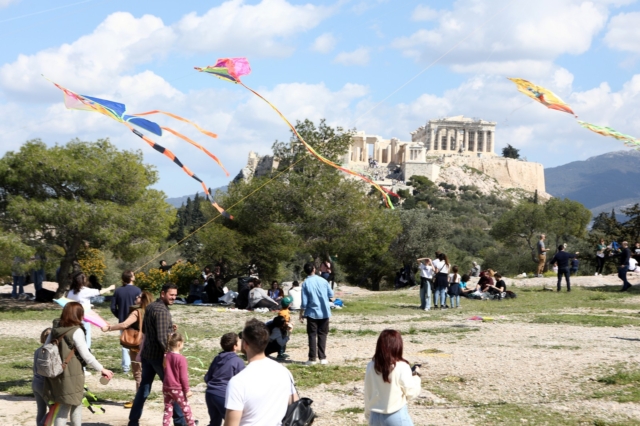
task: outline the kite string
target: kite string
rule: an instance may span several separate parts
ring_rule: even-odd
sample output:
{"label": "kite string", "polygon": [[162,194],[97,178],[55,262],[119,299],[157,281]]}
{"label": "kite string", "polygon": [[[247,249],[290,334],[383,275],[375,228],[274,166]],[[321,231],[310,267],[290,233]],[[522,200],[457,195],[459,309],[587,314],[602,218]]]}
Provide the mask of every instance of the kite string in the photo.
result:
{"label": "kite string", "polygon": [[[165,250],[141,266],[136,268],[134,272],[138,272],[148,265],[174,248],[214,221],[222,215],[220,212],[218,215],[214,217],[204,224],[199,227],[179,241],[175,243]],[[273,181],[278,178],[290,169],[302,161],[306,159],[306,157],[301,157],[300,159],[285,168],[260,186],[243,197],[235,203],[226,209],[228,211],[237,206],[245,200],[250,197]]]}

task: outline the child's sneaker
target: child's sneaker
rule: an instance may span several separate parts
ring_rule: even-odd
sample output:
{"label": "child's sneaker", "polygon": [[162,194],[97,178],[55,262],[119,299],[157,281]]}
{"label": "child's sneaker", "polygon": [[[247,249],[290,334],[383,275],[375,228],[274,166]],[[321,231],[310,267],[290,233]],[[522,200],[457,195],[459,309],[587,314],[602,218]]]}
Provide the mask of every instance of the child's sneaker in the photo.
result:
{"label": "child's sneaker", "polygon": [[283,354],[279,354],[276,359],[283,360],[290,358],[290,356],[288,354],[284,353]]}

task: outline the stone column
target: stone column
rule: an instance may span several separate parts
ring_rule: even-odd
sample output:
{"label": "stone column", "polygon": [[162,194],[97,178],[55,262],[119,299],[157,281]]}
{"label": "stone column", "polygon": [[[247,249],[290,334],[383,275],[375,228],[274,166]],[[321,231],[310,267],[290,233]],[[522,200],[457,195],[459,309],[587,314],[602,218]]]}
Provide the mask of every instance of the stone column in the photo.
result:
{"label": "stone column", "polygon": [[469,144],[468,129],[464,129],[464,136],[463,138],[464,150],[467,151],[469,150]]}
{"label": "stone column", "polygon": [[436,137],[436,134],[432,126],[430,129],[430,149],[428,150],[433,150],[434,148],[434,141]]}
{"label": "stone column", "polygon": [[489,152],[489,145],[487,136],[488,134],[487,130],[485,130],[483,131],[484,145],[484,152]]}

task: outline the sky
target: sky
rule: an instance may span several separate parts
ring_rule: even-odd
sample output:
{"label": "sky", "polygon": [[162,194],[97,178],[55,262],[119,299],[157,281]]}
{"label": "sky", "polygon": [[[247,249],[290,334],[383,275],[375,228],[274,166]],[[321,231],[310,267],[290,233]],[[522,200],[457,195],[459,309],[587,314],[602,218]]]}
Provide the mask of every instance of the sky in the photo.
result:
{"label": "sky", "polygon": [[507,77],[524,78],[553,91],[572,107],[580,119],[640,137],[640,7],[636,0],[493,0],[423,1],[359,0],[311,1],[279,0],[180,1],[62,0],[54,3],[44,0],[0,0],[0,115],[0,155],[19,148],[25,141],[38,138],[49,145],[63,144],[75,138],[86,141],[108,138],[121,149],[142,150],[145,162],[156,167],[161,179],[155,186],[171,197],[195,193],[201,186],[119,123],[98,114],[65,109],[61,93],[44,76],[78,93],[123,102],[131,112],[166,110],[190,119],[219,136],[213,140],[186,125],[156,115],[158,122],[187,134],[218,156],[230,173],[228,178],[210,158],[171,134],[153,138],[172,151],[211,188],[226,185],[246,163],[249,151],[270,155],[273,142],[291,137],[285,123],[264,103],[243,88],[195,71],[193,67],[211,65],[220,57],[248,57],[253,72],[242,80],[277,105],[292,122],[306,118],[389,138],[410,141],[410,132],[432,119],[460,115],[497,122],[495,140],[497,152],[510,143],[528,160],[552,167],[625,148],[619,141],[594,134],[580,127],[571,115],[546,108],[519,93]]}

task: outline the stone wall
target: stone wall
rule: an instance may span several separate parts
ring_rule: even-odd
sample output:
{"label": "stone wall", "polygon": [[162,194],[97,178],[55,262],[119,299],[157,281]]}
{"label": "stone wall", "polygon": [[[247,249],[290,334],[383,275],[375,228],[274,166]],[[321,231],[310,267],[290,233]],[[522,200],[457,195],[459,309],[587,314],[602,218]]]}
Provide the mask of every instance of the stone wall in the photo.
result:
{"label": "stone wall", "polygon": [[424,176],[428,178],[434,182],[438,179],[440,172],[440,165],[433,163],[402,163],[402,169],[403,175],[405,180],[409,180],[414,175]]}

